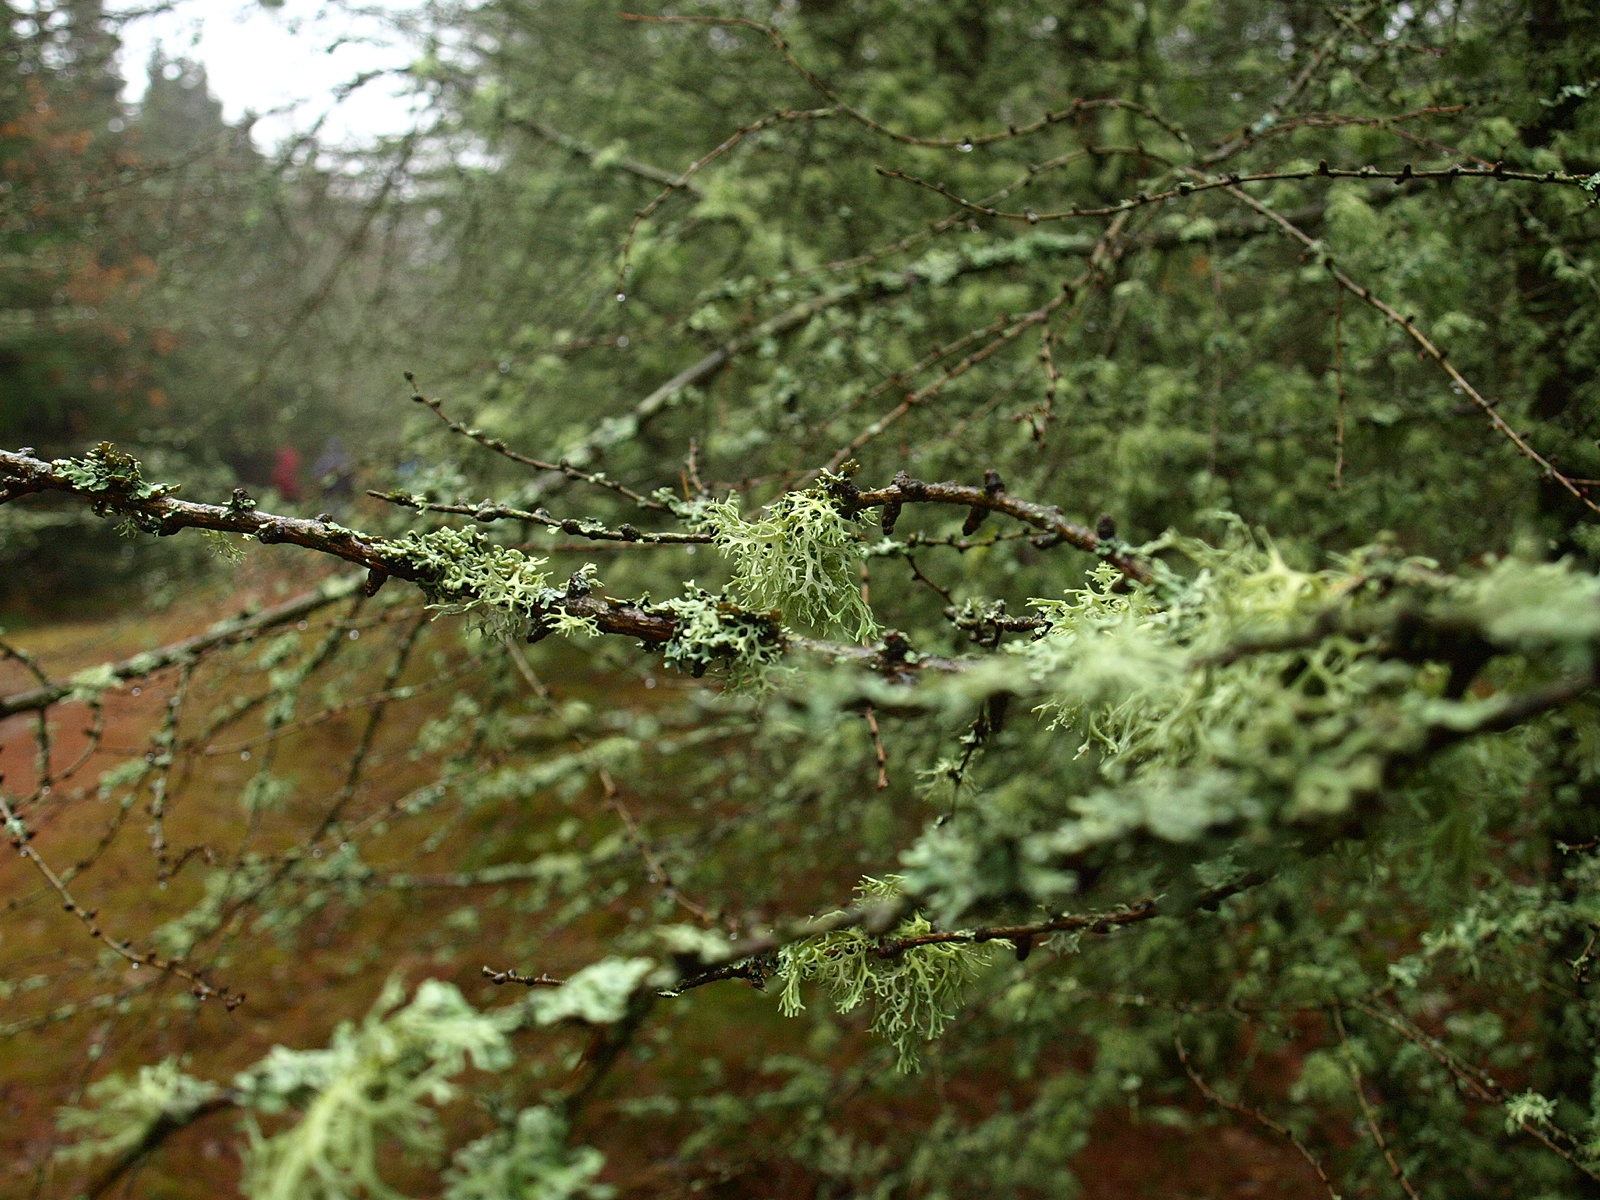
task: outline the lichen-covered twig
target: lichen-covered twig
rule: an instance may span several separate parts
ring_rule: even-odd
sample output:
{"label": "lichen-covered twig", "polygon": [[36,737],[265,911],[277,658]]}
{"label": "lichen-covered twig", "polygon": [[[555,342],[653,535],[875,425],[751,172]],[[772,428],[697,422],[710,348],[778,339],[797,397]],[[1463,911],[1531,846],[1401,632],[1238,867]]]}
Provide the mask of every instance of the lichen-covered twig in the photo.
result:
{"label": "lichen-covered twig", "polygon": [[[0,505],[29,494],[66,493],[87,502],[102,516],[120,516],[141,531],[167,536],[191,527],[251,537],[265,544],[293,544],[367,568],[369,589],[392,577],[412,582],[450,602],[493,601],[496,597],[472,594],[471,563],[452,557],[420,534],[396,541],[364,533],[327,518],[297,518],[264,512],[240,490],[226,507],[178,500],[173,487],[145,483],[134,459],[104,444],[85,458],[45,461],[20,453],[0,451]],[[658,649],[673,641],[681,618],[667,605],[646,606],[599,596],[585,584],[561,590],[545,587],[519,592],[517,616],[529,621],[536,634],[554,621],[579,622],[595,632],[633,638]],[[964,664],[946,657],[914,654],[903,639],[888,639],[879,646],[843,645],[792,634],[779,627],[772,634],[776,651],[796,650],[834,661],[851,663],[895,678],[908,678],[926,670],[954,671]],[[450,536],[451,547],[470,557],[476,543],[454,531],[440,531]],[[26,707],[52,703],[66,692],[46,698],[30,694]],[[504,548],[482,547],[484,553],[507,553]]]}

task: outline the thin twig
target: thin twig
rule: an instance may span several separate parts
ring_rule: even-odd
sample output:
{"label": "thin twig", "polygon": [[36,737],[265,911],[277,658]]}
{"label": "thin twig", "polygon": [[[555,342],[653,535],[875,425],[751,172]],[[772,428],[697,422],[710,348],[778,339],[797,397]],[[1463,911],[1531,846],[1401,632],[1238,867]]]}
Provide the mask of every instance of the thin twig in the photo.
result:
{"label": "thin twig", "polygon": [[1509,170],[1498,164],[1490,167],[1454,164],[1448,167],[1418,169],[1409,164],[1397,169],[1382,169],[1368,164],[1358,168],[1333,167],[1325,163],[1313,168],[1245,173],[1233,172],[1221,177],[1210,176],[1194,168],[1185,169],[1190,178],[1160,191],[1142,191],[1106,205],[1083,206],[1074,204],[1062,210],[1004,210],[964,198],[945,185],[897,170],[875,167],[879,176],[908,183],[932,192],[969,213],[992,219],[1035,225],[1046,222],[1113,216],[1214,190],[1226,190],[1244,183],[1302,180],[1320,177],[1336,179],[1384,180],[1399,183],[1418,181],[1451,181],[1465,177],[1584,188],[1588,177],[1564,172],[1540,172]]}
{"label": "thin twig", "polygon": [[331,806],[325,813],[307,842],[313,849],[323,836],[332,833],[337,835],[339,818],[354,797],[363,771],[390,702],[388,697],[397,690],[397,684],[427,623],[427,613],[418,616],[402,634],[381,684],[379,695],[385,697],[372,704],[358,744],[350,757],[345,780]]}
{"label": "thin twig", "polygon": [[1064,122],[1074,121],[1085,112],[1099,110],[1126,111],[1144,117],[1188,146],[1189,140],[1185,132],[1147,106],[1134,101],[1115,98],[1076,99],[1062,109],[1050,111],[1026,125],[1008,125],[1006,130],[959,137],[923,138],[889,128],[844,102],[829,86],[800,62],[779,32],[771,26],[747,18],[712,16],[656,16],[622,13],[623,20],[657,24],[696,24],[748,28],[766,36],[801,77],[840,112],[876,133],[901,144],[966,152],[974,148],[1024,137]]}
{"label": "thin twig", "polygon": [[1340,287],[1358,297],[1404,331],[1427,357],[1433,360],[1487,417],[1491,427],[1505,436],[1521,454],[1539,467],[1546,478],[1553,480],[1589,510],[1600,516],[1600,505],[1591,500],[1573,480],[1556,469],[1553,463],[1537,451],[1498,412],[1498,403],[1487,399],[1466,379],[1442,351],[1420,329],[1412,316],[1404,315],[1337,267],[1320,243],[1282,216],[1238,187],[1230,184],[1227,188],[1229,194],[1278,226],[1280,230],[1322,258],[1330,274]]}
{"label": "thin twig", "polygon": [[1336,290],[1335,336],[1336,419],[1334,440],[1335,446],[1335,460],[1333,484],[1334,490],[1343,490],[1344,455],[1346,420],[1346,394],[1343,365],[1343,353],[1344,289]]}
{"label": "thin twig", "polygon": [[569,479],[586,483],[623,495],[641,507],[658,511],[668,511],[666,506],[598,473],[583,471],[566,462],[550,462],[533,458],[511,449],[503,440],[458,422],[443,412],[442,400],[427,398],[418,390],[412,373],[406,372],[404,376],[413,389],[413,401],[429,409],[452,431],[473,441],[516,463],[544,471],[559,473]]}
{"label": "thin twig", "polygon": [[508,124],[533,134],[597,166],[603,165],[673,189],[682,189],[699,200],[705,194],[696,184],[679,178],[669,171],[628,157],[617,157],[601,151],[577,138],[564,133],[547,122],[535,117],[518,117],[506,115],[501,118]]}
{"label": "thin twig", "polygon": [[875,750],[877,771],[876,790],[881,791],[887,789],[889,785],[887,770],[887,755],[873,706],[869,702],[863,710],[863,716],[869,728]]}
{"label": "thin twig", "polygon": [[[1452,1075],[1463,1089],[1480,1101],[1505,1109],[1515,1098],[1505,1087],[1479,1069],[1463,1062],[1440,1041],[1420,1029],[1398,1013],[1373,1003],[1358,1001],[1353,1006],[1380,1021],[1402,1037],[1427,1051]],[[1510,1118],[1522,1132],[1529,1134],[1586,1176],[1600,1183],[1600,1171],[1579,1156],[1577,1140],[1563,1129],[1553,1126],[1549,1132],[1529,1120]]]}
{"label": "thin twig", "polygon": [[1353,1088],[1364,1118],[1377,1146],[1382,1153],[1394,1177],[1410,1200],[1421,1200],[1391,1150],[1382,1132],[1373,1106],[1366,1096],[1364,1083],[1349,1040],[1340,1011],[1334,1007],[1332,1014],[1352,1079]]}
{"label": "thin twig", "polygon": [[1322,1164],[1293,1131],[1269,1117],[1259,1109],[1236,1101],[1231,1101],[1214,1090],[1195,1069],[1179,1034],[1175,1027],[1174,1043],[1179,1060],[1189,1078],[1206,1099],[1226,1110],[1247,1117],[1289,1141],[1322,1182],[1332,1200],[1340,1200],[1340,1196]]}
{"label": "thin twig", "polygon": [[[212,648],[248,640],[264,631],[307,616],[358,591],[363,576],[353,575],[335,578],[296,598],[253,615],[223,622],[205,633],[108,665],[103,672],[119,683],[144,677]],[[0,698],[0,717],[48,707],[69,697],[73,690],[71,682],[50,682],[33,689]]]}
{"label": "thin twig", "polygon": [[[516,520],[543,525],[547,528],[594,540],[644,544],[709,544],[715,540],[710,534],[642,531],[626,523],[616,529],[607,528],[597,521],[555,517],[544,509],[526,510],[490,501],[473,504],[431,502],[402,491],[382,492],[370,489],[367,494],[373,498],[416,510],[443,514],[468,516],[481,523],[491,523],[502,520]],[[652,500],[647,506],[663,512],[666,507]]]}
{"label": "thin twig", "polygon": [[1070,299],[1076,307],[1089,284],[1104,277],[1107,268],[1118,255],[1118,244],[1127,222],[1125,214],[1111,222],[1091,252],[1085,271],[1067,283],[1045,304],[1017,319],[1003,324],[998,333],[986,346],[967,355],[928,384],[906,395],[901,403],[868,426],[831,456],[825,469],[835,471],[863,447],[924,402],[940,394],[944,387],[996,353],[1028,329],[1045,322]]}
{"label": "thin twig", "polygon": [[32,864],[62,900],[62,908],[84,924],[89,934],[106,946],[136,969],[147,966],[156,971],[175,975],[189,983],[191,995],[198,999],[218,998],[229,1011],[245,1000],[244,994],[234,992],[225,986],[215,986],[205,981],[200,974],[185,967],[181,959],[163,957],[154,951],[138,951],[129,940],[112,938],[97,922],[98,911],[84,906],[77,900],[60,876],[30,845],[33,833],[20,818],[4,796],[0,794],[0,813],[14,849]]}
{"label": "thin twig", "polygon": [[719,915],[686,896],[679,887],[670,872],[656,854],[635,818],[622,801],[609,774],[603,767],[596,771],[609,808],[618,815],[645,864],[649,882],[660,885],[664,896],[690,913],[705,926],[718,924]]}

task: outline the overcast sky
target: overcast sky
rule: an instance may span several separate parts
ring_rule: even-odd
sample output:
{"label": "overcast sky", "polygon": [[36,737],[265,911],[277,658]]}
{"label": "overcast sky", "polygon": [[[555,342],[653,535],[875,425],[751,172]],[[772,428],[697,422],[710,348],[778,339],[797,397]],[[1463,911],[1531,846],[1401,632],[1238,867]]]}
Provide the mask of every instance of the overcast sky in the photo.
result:
{"label": "overcast sky", "polygon": [[[360,141],[409,128],[410,106],[397,92],[399,84],[381,78],[335,106],[333,93],[341,84],[366,71],[405,66],[414,57],[412,48],[381,20],[349,14],[320,0],[288,0],[278,9],[266,9],[256,0],[179,0],[175,11],[131,21],[124,27],[122,71],[127,83],[125,98],[136,103],[144,91],[148,58],[159,44],[169,56],[197,59],[206,65],[211,91],[222,101],[226,120],[238,121],[248,109],[263,115],[254,132],[257,145],[266,150],[292,134],[307,129],[332,108],[322,136],[331,141]],[[395,12],[413,8],[417,0],[391,0],[380,7]]]}

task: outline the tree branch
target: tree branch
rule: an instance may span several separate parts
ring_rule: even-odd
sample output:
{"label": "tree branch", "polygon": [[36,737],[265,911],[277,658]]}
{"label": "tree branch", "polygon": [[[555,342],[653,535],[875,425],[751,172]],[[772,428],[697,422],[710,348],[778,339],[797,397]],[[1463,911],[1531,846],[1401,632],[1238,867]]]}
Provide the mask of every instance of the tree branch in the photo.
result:
{"label": "tree branch", "polygon": [[[263,631],[298,620],[353,594],[362,586],[364,576],[356,574],[330,579],[312,591],[251,616],[235,618],[218,624],[206,632],[152,651],[145,652],[108,666],[109,675],[119,682],[147,676],[167,667],[177,665],[213,648],[248,640]],[[0,717],[45,709],[71,695],[75,686],[69,681],[48,681],[39,687],[0,698]]]}
{"label": "tree branch", "polygon": [[[143,531],[167,537],[189,527],[253,537],[264,544],[292,544],[363,566],[369,571],[369,588],[392,576],[427,588],[438,581],[409,556],[402,544],[345,527],[329,518],[308,519],[265,513],[240,489],[227,507],[179,500],[172,494],[175,488],[148,485],[139,476],[137,462],[104,444],[87,460],[45,461],[19,453],[0,451],[0,505],[29,494],[64,493],[89,503],[100,516],[121,515]],[[603,633],[635,638],[651,647],[661,647],[675,636],[678,619],[670,610],[646,607],[573,588],[564,593],[551,592],[529,612],[534,622],[559,613],[593,623]],[[907,679],[925,670],[954,671],[966,665],[966,661],[915,653],[902,636],[889,635],[877,646],[842,645],[796,635],[775,626],[773,636],[781,649],[803,651],[832,661],[845,662],[897,679]]]}
{"label": "tree branch", "polygon": [[502,117],[508,125],[521,129],[555,145],[575,156],[589,161],[596,169],[609,168],[621,171],[675,190],[683,190],[697,199],[703,198],[704,193],[698,185],[664,169],[627,157],[614,157],[573,136],[566,134],[543,120],[531,117],[515,117],[507,115]]}
{"label": "tree branch", "polygon": [[973,513],[999,512],[1020,520],[1082,550],[1104,557],[1131,579],[1150,584],[1155,577],[1149,563],[1129,553],[1115,537],[1101,538],[1094,530],[1066,519],[1058,508],[1022,500],[1007,494],[997,473],[989,471],[983,487],[946,482],[929,483],[912,478],[900,471],[888,487],[863,491],[847,481],[834,487],[843,502],[853,511],[882,507],[884,531],[891,533],[904,503],[932,503],[961,506]]}

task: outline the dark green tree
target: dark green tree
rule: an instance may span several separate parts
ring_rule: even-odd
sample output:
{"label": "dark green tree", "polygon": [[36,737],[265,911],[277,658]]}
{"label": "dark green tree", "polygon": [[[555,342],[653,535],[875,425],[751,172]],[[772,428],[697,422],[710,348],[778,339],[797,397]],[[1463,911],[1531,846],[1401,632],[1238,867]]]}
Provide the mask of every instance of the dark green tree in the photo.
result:
{"label": "dark green tree", "polygon": [[[256,151],[248,125],[229,126],[199,64],[155,52],[140,105],[123,104],[115,60],[120,20],[97,3],[76,2],[7,9],[0,220],[6,237],[0,358],[0,430],[9,444],[30,445],[48,455],[77,453],[108,437],[210,489],[270,481],[275,454],[294,446],[309,474],[320,447],[393,389],[362,372],[373,344],[383,342],[390,328],[371,306],[405,253],[374,233],[394,212],[384,202],[403,179],[405,155],[372,185],[340,168],[309,138],[278,161]],[[129,562],[124,541],[71,508],[10,519],[0,529],[0,560],[10,564],[4,591],[19,594],[10,581],[25,572],[36,603],[143,579],[168,595],[172,579],[197,572],[201,561],[179,552]],[[388,440],[369,443],[369,453],[386,454]]]}

